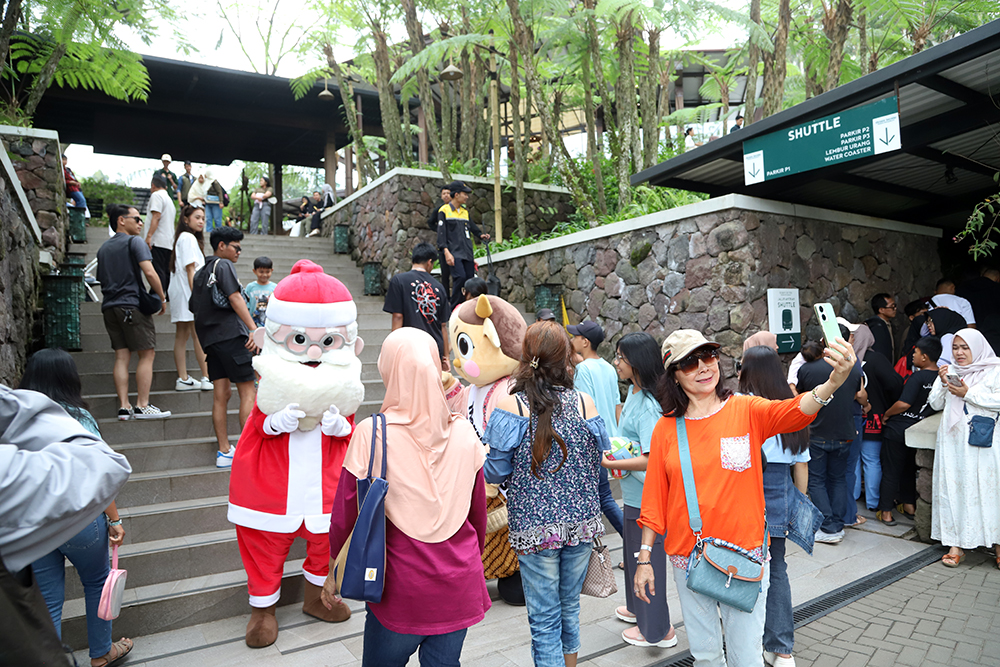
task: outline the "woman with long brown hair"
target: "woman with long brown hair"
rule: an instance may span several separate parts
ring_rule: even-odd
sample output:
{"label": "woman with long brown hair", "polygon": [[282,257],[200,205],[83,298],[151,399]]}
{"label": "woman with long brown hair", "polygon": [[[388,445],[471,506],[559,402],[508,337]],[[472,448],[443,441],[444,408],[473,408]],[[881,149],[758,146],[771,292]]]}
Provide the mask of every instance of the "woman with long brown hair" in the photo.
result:
{"label": "woman with long brown hair", "polygon": [[575,667],[579,648],[579,599],[594,539],[604,534],[598,490],[602,452],[609,447],[606,429],[592,398],[574,390],[569,359],[572,350],[565,330],[554,322],[542,321],[529,326],[522,347],[522,355],[510,396],[502,400],[492,415],[483,438],[490,448],[485,467],[486,480],[492,483],[508,482],[508,514],[510,543],[518,555],[532,638],[532,658],[537,667]]}
{"label": "woman with long brown hair", "polygon": [[[188,306],[193,287],[194,274],[205,264],[203,248],[206,219],[204,209],[185,204],[177,222],[170,264],[174,276],[168,289],[172,321],[175,325],[174,358],[178,376],[175,386],[176,391],[213,390],[213,385],[209,379],[206,358],[195,331],[194,316]],[[201,381],[188,376],[186,348],[189,337],[193,339],[196,359],[201,371]]]}

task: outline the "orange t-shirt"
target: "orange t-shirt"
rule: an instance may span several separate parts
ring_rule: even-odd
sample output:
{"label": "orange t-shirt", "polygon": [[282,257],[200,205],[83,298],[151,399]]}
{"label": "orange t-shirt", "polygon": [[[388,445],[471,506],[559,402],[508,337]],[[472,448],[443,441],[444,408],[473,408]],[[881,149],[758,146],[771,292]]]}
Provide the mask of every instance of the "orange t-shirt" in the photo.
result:
{"label": "orange t-shirt", "polygon": [[[702,536],[722,539],[749,550],[761,547],[764,532],[765,508],[762,480],[761,445],[768,437],[800,430],[813,422],[814,415],[806,415],[799,408],[800,397],[777,401],[751,396],[731,396],[720,411],[706,418],[686,421],[687,435],[703,528]],[[695,546],[695,538],[690,528],[677,442],[675,418],[662,417],[654,428],[643,492],[639,524],[665,536],[664,547],[667,555],[688,557]]]}

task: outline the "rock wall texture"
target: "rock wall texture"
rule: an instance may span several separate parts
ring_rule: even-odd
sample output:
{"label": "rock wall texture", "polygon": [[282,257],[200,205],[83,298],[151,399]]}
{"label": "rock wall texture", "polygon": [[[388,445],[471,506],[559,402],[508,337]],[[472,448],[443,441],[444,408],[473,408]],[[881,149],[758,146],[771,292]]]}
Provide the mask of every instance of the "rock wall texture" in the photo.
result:
{"label": "rock wall texture", "polygon": [[56,262],[61,262],[67,247],[67,237],[68,217],[65,204],[65,183],[61,159],[61,150],[58,139],[46,137],[32,136],[32,130],[22,130],[23,135],[7,134],[0,133],[0,142],[7,151],[42,233],[42,240],[46,250],[51,252]]}
{"label": "rock wall texture", "polygon": [[[837,313],[855,321],[871,316],[868,300],[878,292],[888,292],[902,304],[932,292],[941,269],[935,237],[731,208],[507,260],[495,261],[505,299],[533,308],[534,287],[545,284],[562,291],[571,322],[595,318],[607,332],[599,353],[609,359],[621,335],[644,330],[660,341],[677,328],[697,329],[723,345],[723,352],[730,358],[741,355],[743,338],[767,327],[766,289],[791,287],[800,289],[801,321],[807,338],[819,339],[821,334],[811,315],[814,302],[830,301]],[[734,374],[733,364],[725,360],[721,367],[728,378]],[[897,341],[905,325],[900,314]]]}
{"label": "rock wall texture", "polygon": [[38,250],[7,174],[0,170],[0,383],[9,386],[16,386],[23,370],[32,336],[37,288],[40,282],[36,267]]}
{"label": "rock wall texture", "polygon": [[[435,243],[436,233],[427,226],[427,219],[444,183],[439,177],[405,174],[397,174],[358,197],[324,219],[323,235],[332,236],[335,225],[349,225],[353,258],[360,264],[375,262],[381,263],[384,287],[395,273],[409,269],[412,250],[419,242]],[[549,231],[575,211],[569,194],[548,189],[536,189],[526,186],[526,219],[529,235],[535,235]],[[471,219],[485,232],[495,237],[492,185],[468,181],[473,190],[466,205]],[[509,238],[515,224],[515,200],[513,188],[503,191],[501,216],[505,237]]]}

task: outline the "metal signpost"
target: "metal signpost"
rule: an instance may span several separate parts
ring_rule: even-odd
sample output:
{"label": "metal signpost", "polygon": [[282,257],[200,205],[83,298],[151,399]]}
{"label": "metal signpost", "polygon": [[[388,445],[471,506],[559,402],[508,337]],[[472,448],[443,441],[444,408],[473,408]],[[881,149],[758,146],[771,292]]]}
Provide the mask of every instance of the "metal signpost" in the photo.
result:
{"label": "metal signpost", "polygon": [[777,336],[778,352],[783,353],[798,352],[801,348],[801,334],[799,289],[767,289],[767,298],[769,330]]}
{"label": "metal signpost", "polygon": [[901,149],[897,96],[893,96],[885,99],[777,132],[750,139],[743,143],[745,185],[751,185],[834,164]]}

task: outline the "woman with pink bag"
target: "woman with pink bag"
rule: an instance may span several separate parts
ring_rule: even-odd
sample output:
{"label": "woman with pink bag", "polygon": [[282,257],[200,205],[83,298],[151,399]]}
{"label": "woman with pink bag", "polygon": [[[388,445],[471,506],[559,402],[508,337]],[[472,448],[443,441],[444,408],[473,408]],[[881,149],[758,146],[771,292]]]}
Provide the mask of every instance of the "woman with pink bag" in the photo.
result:
{"label": "woman with pink bag", "polygon": [[[91,658],[91,667],[108,667],[125,657],[133,649],[133,642],[128,637],[112,643],[112,622],[100,619],[97,612],[109,571],[108,543],[117,546],[122,543],[125,533],[116,505],[113,501],[104,512],[79,533],[50,553],[36,560],[31,567],[46,603],[57,633],[61,637],[61,621],[63,604],[65,600],[65,558],[72,562],[84,586],[89,653]],[[100,437],[98,426],[82,397],[81,381],[74,361],[68,353],[60,349],[44,349],[36,353],[29,359],[19,387],[44,394],[60,405],[85,428]]]}

